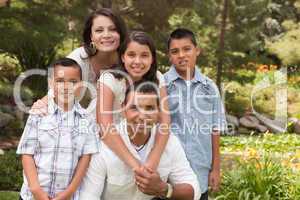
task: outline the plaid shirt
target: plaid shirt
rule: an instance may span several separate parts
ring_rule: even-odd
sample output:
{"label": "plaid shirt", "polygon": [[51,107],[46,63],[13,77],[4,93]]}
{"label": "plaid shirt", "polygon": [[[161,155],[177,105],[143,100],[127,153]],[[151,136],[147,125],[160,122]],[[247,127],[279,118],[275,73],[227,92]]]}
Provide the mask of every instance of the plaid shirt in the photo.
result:
{"label": "plaid shirt", "polygon": [[[39,182],[44,191],[47,192],[49,197],[52,198],[58,193],[65,190],[70,183],[74,174],[78,162],[81,156],[85,154],[91,154],[99,152],[100,147],[99,146],[98,129],[95,121],[91,120],[84,109],[83,110],[77,101],[70,112],[63,112],[55,103],[50,101],[49,104],[49,114],[46,116],[30,115],[28,119],[21,139],[17,150],[17,154],[27,154],[32,155],[37,169]],[[24,200],[30,200],[34,198],[30,191],[27,180],[25,175],[23,173],[24,181],[20,194]],[[79,189],[74,194],[72,199],[78,199]]]}

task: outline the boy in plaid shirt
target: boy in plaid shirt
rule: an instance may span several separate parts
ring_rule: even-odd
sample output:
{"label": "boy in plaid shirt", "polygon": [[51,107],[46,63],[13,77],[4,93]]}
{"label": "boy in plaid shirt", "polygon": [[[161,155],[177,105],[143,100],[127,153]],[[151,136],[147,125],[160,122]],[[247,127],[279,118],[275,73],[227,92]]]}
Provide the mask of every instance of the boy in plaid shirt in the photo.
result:
{"label": "boy in plaid shirt", "polygon": [[99,152],[99,139],[95,122],[89,118],[88,114],[73,97],[80,93],[79,87],[82,77],[81,67],[73,60],[68,58],[64,58],[55,62],[49,69],[49,84],[53,92],[53,99],[49,100],[49,111],[47,116],[30,115],[28,119],[21,139],[17,150],[17,154],[21,154],[22,163],[24,171],[24,182],[20,194],[20,199],[27,200],[66,200],[79,198],[79,188],[81,181],[84,176],[90,161],[91,154]]}

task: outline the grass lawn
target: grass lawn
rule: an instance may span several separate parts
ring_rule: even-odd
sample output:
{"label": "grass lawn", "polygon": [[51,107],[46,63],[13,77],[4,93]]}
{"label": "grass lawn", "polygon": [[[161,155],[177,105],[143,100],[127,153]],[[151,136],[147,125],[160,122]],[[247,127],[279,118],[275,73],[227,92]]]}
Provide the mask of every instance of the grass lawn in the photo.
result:
{"label": "grass lawn", "polygon": [[14,192],[0,191],[0,199],[3,200],[18,200],[19,198],[19,194],[18,192]]}

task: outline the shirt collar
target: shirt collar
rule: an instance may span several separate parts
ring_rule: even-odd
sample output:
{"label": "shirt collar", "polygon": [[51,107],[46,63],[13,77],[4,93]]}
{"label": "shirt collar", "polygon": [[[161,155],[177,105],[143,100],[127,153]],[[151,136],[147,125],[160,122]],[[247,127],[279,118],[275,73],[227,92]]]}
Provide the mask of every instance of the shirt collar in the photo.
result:
{"label": "shirt collar", "polygon": [[[55,114],[61,110],[56,103],[55,103],[53,98],[49,98],[48,101],[49,102],[48,105],[48,113],[51,114]],[[81,117],[86,114],[86,112],[81,106],[77,100],[75,100],[75,102],[71,110],[71,112],[75,112],[74,113],[79,115]]]}
{"label": "shirt collar", "polygon": [[[128,148],[135,157],[140,159],[139,155],[138,154],[130,140],[127,129],[127,121],[128,120],[124,119],[119,123],[119,130],[120,134]],[[151,130],[151,134],[149,139],[147,143],[149,144],[146,147],[146,155],[148,155],[149,154],[151,150],[154,145],[156,132],[156,127],[153,127]]]}
{"label": "shirt collar", "polygon": [[[199,68],[198,67],[197,65],[195,68],[195,74],[192,80],[191,81],[192,83],[199,82],[204,83],[202,84],[207,84],[207,80],[205,78],[202,74]],[[181,76],[180,76],[176,70],[174,65],[172,65],[170,69],[169,74],[170,82],[173,82],[178,79],[182,79],[183,80]]]}

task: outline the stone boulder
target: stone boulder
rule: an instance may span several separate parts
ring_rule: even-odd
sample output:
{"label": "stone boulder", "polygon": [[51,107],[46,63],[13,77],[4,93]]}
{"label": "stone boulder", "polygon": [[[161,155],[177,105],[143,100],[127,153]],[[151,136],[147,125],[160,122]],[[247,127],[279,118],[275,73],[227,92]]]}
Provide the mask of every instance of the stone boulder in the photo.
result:
{"label": "stone boulder", "polygon": [[294,125],[294,131],[296,134],[300,134],[300,120],[298,120]]}

